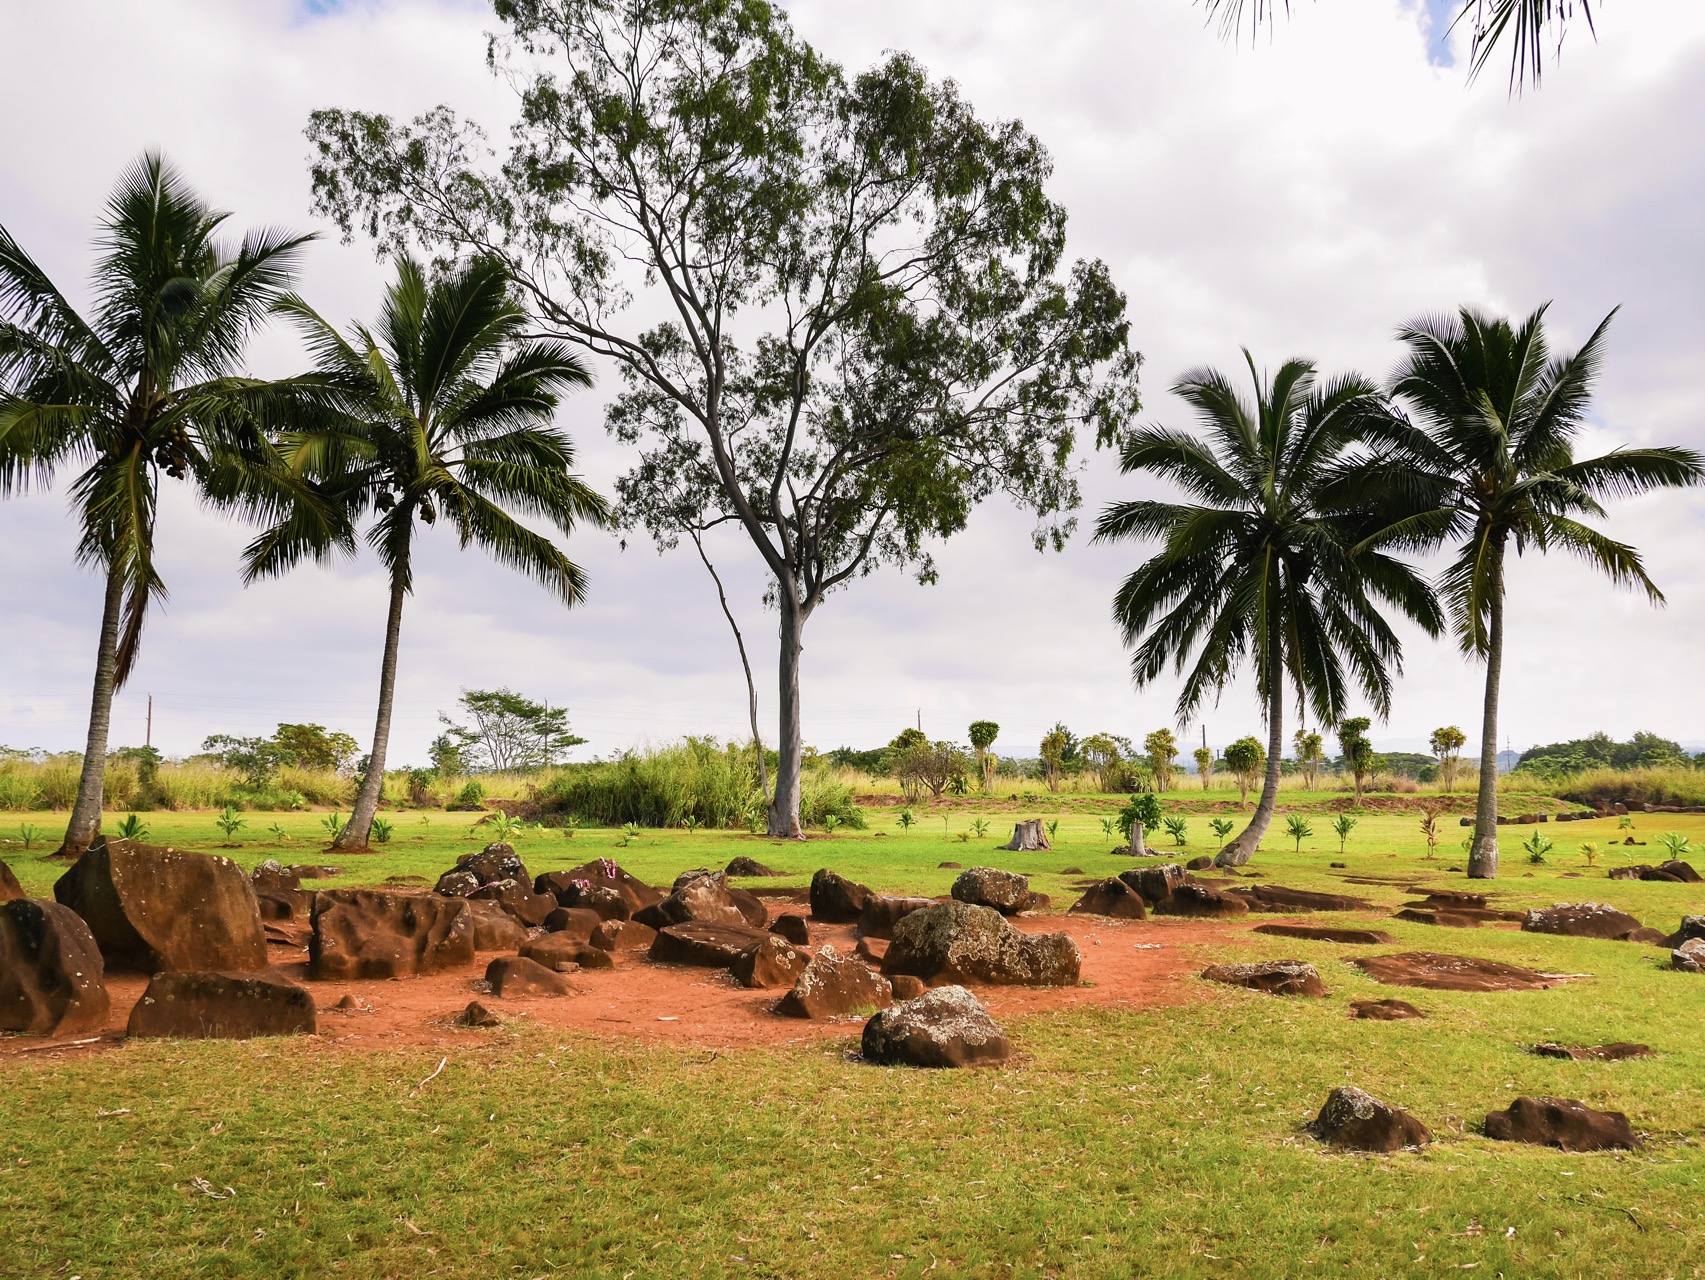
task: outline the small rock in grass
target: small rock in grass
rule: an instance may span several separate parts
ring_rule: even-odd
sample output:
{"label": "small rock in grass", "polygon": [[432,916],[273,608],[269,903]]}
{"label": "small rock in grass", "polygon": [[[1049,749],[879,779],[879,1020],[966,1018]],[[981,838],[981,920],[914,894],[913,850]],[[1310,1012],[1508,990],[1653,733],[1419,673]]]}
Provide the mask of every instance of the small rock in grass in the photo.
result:
{"label": "small rock in grass", "polygon": [[1200,976],[1208,980],[1276,995],[1323,998],[1328,994],[1314,965],[1299,961],[1276,960],[1246,964],[1215,965],[1203,970]]}
{"label": "small rock in grass", "polygon": [[770,877],[786,874],[769,867],[748,856],[741,855],[732,859],[725,868],[724,875],[732,877]]}
{"label": "small rock in grass", "polygon": [[1552,1042],[1534,1044],[1532,1052],[1539,1056],[1580,1061],[1619,1061],[1634,1058],[1655,1056],[1648,1045],[1623,1042],[1592,1046],[1573,1046]]}
{"label": "small rock in grass", "polygon": [[869,1061],[885,1065],[906,1065],[929,1068],[953,1068],[995,1064],[1005,1060],[1011,1051],[1008,1040],[980,1002],[962,986],[950,985],[931,990],[876,1014],[866,1023],[862,1038],[862,1055]]}
{"label": "small rock in grass", "polygon": [[1642,1144],[1632,1131],[1626,1115],[1619,1112],[1601,1112],[1573,1099],[1519,1097],[1505,1110],[1488,1114],[1484,1126],[1485,1135],[1491,1139],[1557,1147],[1565,1151],[1580,1152],[1613,1149],[1638,1149]]}
{"label": "small rock in grass", "polygon": [[1350,1002],[1350,1017],[1366,1020],[1404,1020],[1426,1018],[1426,1014],[1408,1002],[1394,999],[1369,1000],[1363,999]]}
{"label": "small rock in grass", "polygon": [[1691,973],[1705,973],[1705,939],[1695,937],[1688,940],[1673,950],[1671,955],[1673,968],[1679,971]]}
{"label": "small rock in grass", "polygon": [[1084,874],[1082,868],[1075,866],[1071,866],[1063,869],[1059,874],[1064,875],[1080,875]]}
{"label": "small rock in grass", "polygon": [[1639,920],[1607,904],[1589,903],[1555,903],[1552,907],[1528,910],[1522,925],[1523,931],[1573,937],[1613,940],[1624,939],[1643,928]]}
{"label": "small rock in grass", "polygon": [[955,861],[943,861],[938,864],[938,869],[962,869],[962,864]]}
{"label": "small rock in grass", "polygon": [[1333,1146],[1352,1150],[1385,1153],[1422,1146],[1430,1141],[1430,1133],[1424,1124],[1407,1112],[1378,1100],[1359,1088],[1343,1086],[1332,1091],[1310,1129],[1317,1137]]}

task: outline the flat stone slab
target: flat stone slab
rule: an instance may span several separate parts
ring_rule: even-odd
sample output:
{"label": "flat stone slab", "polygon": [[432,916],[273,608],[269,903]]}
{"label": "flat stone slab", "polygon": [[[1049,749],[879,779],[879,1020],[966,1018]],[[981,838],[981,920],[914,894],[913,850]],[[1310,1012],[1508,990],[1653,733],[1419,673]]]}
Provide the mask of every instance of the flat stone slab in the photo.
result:
{"label": "flat stone slab", "polygon": [[1270,936],[1351,944],[1378,945],[1391,945],[1397,940],[1390,935],[1380,930],[1335,927],[1275,922],[1255,926],[1253,932]]}
{"label": "flat stone slab", "polygon": [[1591,976],[1543,973],[1522,967],[1474,957],[1421,952],[1359,957],[1350,960],[1377,981],[1387,984],[1427,989],[1484,992],[1506,990],[1536,990],[1547,989],[1571,978]]}
{"label": "flat stone slab", "polygon": [[1323,998],[1328,994],[1314,965],[1299,961],[1280,960],[1245,964],[1226,964],[1210,966],[1199,974],[1203,979],[1276,995]]}
{"label": "flat stone slab", "polygon": [[1350,1002],[1350,1016],[1355,1019],[1387,1021],[1421,1019],[1427,1016],[1424,1012],[1408,1002],[1394,999],[1377,1000],[1361,999]]}
{"label": "flat stone slab", "polygon": [[1565,1045],[1554,1042],[1542,1042],[1533,1046],[1532,1052],[1539,1056],[1580,1061],[1618,1061],[1655,1055],[1648,1045],[1624,1042],[1618,1042],[1595,1046]]}

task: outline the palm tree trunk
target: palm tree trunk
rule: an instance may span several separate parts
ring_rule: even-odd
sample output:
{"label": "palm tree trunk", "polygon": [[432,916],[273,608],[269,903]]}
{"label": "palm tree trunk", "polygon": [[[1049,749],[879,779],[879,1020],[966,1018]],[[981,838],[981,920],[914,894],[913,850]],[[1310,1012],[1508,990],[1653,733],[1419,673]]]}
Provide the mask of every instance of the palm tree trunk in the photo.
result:
{"label": "palm tree trunk", "polygon": [[401,621],[406,589],[400,576],[393,574],[374,737],[367,769],[349,822],[334,839],[332,847],[340,849],[360,849],[368,846],[371,827],[380,801],[393,707]]}
{"label": "palm tree trunk", "polygon": [[1499,854],[1497,836],[1498,780],[1497,718],[1501,686],[1501,669],[1503,646],[1503,593],[1502,584],[1503,552],[1500,546],[1494,562],[1488,634],[1487,668],[1484,698],[1481,755],[1474,839],[1468,861],[1467,875],[1471,878],[1495,878],[1498,873]]}
{"label": "palm tree trunk", "polygon": [[1250,822],[1244,831],[1222,849],[1215,859],[1215,866],[1226,867],[1242,866],[1249,861],[1269,827],[1275,812],[1281,774],[1282,754],[1284,745],[1282,715],[1284,686],[1282,666],[1275,660],[1273,685],[1268,700],[1269,740],[1265,775],[1262,793]]}
{"label": "palm tree trunk", "polygon": [[108,566],[89,722],[78,792],[64,839],[56,856],[73,859],[81,856],[100,832],[104,793],[104,768],[110,732],[111,709],[116,683],[117,651],[123,596],[123,577],[116,566]]}
{"label": "palm tree trunk", "polygon": [[791,583],[779,583],[778,594],[781,614],[778,671],[779,707],[778,760],[774,794],[768,810],[767,832],[771,836],[803,840],[800,818],[803,749],[800,710],[799,673],[802,631],[806,619]]}

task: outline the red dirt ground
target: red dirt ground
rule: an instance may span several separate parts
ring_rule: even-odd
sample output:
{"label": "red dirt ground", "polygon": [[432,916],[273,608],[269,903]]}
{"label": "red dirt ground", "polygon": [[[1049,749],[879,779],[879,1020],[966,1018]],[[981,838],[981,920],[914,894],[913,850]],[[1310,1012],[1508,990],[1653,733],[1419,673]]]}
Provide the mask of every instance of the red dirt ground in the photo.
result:
{"label": "red dirt ground", "polygon": [[[783,991],[743,989],[724,971],[652,964],[640,955],[618,957],[615,970],[577,972],[571,978],[582,994],[566,998],[496,999],[482,980],[487,955],[476,966],[431,976],[368,982],[308,982],[305,953],[274,944],[274,970],[307,984],[318,1006],[321,1042],[344,1052],[464,1045],[475,1032],[452,1025],[451,1019],[475,998],[504,1018],[526,1018],[538,1024],[601,1036],[717,1048],[808,1043],[827,1037],[845,1037],[862,1022],[855,1018],[817,1022],[779,1016],[771,1010]],[[1017,919],[1016,926],[1029,933],[1067,932],[1083,953],[1082,985],[1070,988],[983,987],[976,992],[996,1018],[1081,1006],[1138,1009],[1187,1003],[1198,995],[1192,979],[1204,962],[1183,949],[1196,944],[1244,945],[1244,929],[1217,922],[1163,919],[1142,922],[1048,914]],[[129,1013],[148,983],[145,976],[122,973],[107,977],[112,1009],[106,1033],[88,1043],[45,1041],[31,1037],[0,1038],[0,1062],[109,1050],[122,1044]],[[846,955],[857,945],[854,926],[811,924],[812,945],[831,944]],[[362,1006],[350,1013],[332,1009],[347,994]]]}

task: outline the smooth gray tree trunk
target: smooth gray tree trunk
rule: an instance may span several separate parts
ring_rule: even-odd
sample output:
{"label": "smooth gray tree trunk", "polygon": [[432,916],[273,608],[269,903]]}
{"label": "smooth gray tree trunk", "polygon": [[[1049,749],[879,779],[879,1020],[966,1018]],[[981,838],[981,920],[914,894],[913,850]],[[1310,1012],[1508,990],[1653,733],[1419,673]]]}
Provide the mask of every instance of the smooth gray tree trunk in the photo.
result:
{"label": "smooth gray tree trunk", "polygon": [[371,828],[381,798],[393,706],[402,613],[407,592],[400,578],[394,576],[392,581],[374,737],[367,769],[350,820],[334,839],[332,847],[340,849],[359,849],[368,847]]}
{"label": "smooth gray tree trunk", "polygon": [[104,769],[110,732],[111,709],[115,691],[118,637],[123,598],[123,580],[117,568],[108,567],[88,730],[78,791],[65,836],[57,855],[71,858],[80,857],[100,832],[104,795]]}
{"label": "smooth gray tree trunk", "polygon": [[759,706],[754,677],[741,630],[729,606],[721,578],[704,549],[701,535],[695,530],[690,531],[699,554],[716,587],[720,605],[734,635],[747,687],[749,718],[761,796],[767,810],[770,799],[767,768],[759,725]]}
{"label": "smooth gray tree trunk", "polygon": [[1468,860],[1467,875],[1471,878],[1495,878],[1498,873],[1499,854],[1497,832],[1498,794],[1498,711],[1501,688],[1501,671],[1503,644],[1503,548],[1499,547],[1493,568],[1496,578],[1491,595],[1479,782],[1473,843]]}
{"label": "smooth gray tree trunk", "polygon": [[1275,812],[1280,783],[1282,755],[1284,745],[1282,717],[1283,701],[1283,666],[1275,660],[1275,677],[1268,701],[1269,742],[1263,790],[1252,818],[1246,829],[1223,848],[1215,859],[1215,865],[1222,867],[1242,866],[1250,860],[1268,829]]}
{"label": "smooth gray tree trunk", "polygon": [[791,584],[781,583],[778,590],[780,609],[778,677],[779,697],[778,759],[774,795],[769,807],[767,829],[769,836],[797,839],[804,839],[800,818],[803,752],[800,710],[799,672],[802,633],[806,615],[797,602]]}

